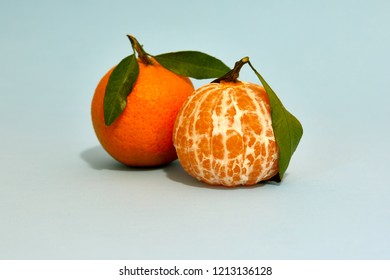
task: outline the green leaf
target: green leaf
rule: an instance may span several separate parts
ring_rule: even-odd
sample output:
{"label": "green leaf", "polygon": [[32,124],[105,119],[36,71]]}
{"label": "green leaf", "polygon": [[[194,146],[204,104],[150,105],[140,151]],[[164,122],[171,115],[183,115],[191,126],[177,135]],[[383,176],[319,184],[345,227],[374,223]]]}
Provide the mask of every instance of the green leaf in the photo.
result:
{"label": "green leaf", "polygon": [[217,78],[223,75],[231,69],[223,63],[223,62],[216,58],[204,53],[195,51],[181,51],[179,52],[174,52],[162,54],[153,57],[162,65],[162,66],[177,74],[188,77],[199,79]]}
{"label": "green leaf", "polygon": [[106,125],[111,125],[123,111],[125,109],[127,97],[131,92],[136,81],[138,77],[139,72],[139,68],[137,60],[134,54],[123,59],[115,68],[111,74],[106,88],[104,99],[104,116]]}
{"label": "green leaf", "polygon": [[287,169],[290,162],[291,158],[297,147],[303,134],[303,129],[301,124],[295,116],[294,116],[285,108],[280,100],[272,89],[264,79],[249,62],[250,66],[257,76],[264,87],[268,95],[270,103],[271,111],[272,124],[276,141],[278,145],[280,154],[279,157],[279,178],[276,178],[276,182],[282,180],[284,174]]}

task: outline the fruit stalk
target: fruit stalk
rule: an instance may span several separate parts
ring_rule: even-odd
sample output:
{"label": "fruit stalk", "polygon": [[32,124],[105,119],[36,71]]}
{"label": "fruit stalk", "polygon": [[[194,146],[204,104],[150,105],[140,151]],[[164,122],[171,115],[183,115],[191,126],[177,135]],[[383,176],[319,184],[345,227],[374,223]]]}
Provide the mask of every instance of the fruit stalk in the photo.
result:
{"label": "fruit stalk", "polygon": [[137,40],[134,36],[128,34],[127,36],[129,39],[131,43],[133,49],[137,52],[138,56],[138,57],[141,61],[143,63],[147,65],[152,65],[153,63],[153,62],[148,53],[144,50],[142,46]]}
{"label": "fruit stalk", "polygon": [[219,83],[223,81],[226,82],[230,82],[234,83],[238,82],[239,73],[241,69],[243,66],[244,65],[249,62],[249,57],[245,57],[235,63],[234,68],[221,77],[217,79],[212,81],[211,83]]}

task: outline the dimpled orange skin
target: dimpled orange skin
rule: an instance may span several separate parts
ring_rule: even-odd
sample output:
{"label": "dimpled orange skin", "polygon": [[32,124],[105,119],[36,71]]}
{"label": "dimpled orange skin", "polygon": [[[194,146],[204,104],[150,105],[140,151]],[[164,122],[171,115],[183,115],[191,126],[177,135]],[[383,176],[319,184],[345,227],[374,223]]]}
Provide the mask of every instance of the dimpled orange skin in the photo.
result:
{"label": "dimpled orange skin", "polygon": [[172,134],[174,122],[179,109],[194,89],[190,79],[178,75],[164,68],[154,60],[152,65],[147,65],[139,61],[139,75],[131,93],[127,96],[127,104],[121,115],[109,126],[105,125],[103,104],[106,87],[113,68],[99,82],[92,100],[91,111],[93,126],[98,139],[105,150],[118,161],[129,166],[157,166],[166,164],[178,158],[172,142]]}
{"label": "dimpled orange skin", "polygon": [[234,187],[242,185],[249,186],[271,178],[278,173],[278,166],[279,150],[274,136],[268,96],[263,87],[252,83],[244,82],[223,82],[208,84],[195,91],[183,105],[177,117],[174,129],[173,140],[181,166],[192,176],[211,185],[220,185],[228,187]]}

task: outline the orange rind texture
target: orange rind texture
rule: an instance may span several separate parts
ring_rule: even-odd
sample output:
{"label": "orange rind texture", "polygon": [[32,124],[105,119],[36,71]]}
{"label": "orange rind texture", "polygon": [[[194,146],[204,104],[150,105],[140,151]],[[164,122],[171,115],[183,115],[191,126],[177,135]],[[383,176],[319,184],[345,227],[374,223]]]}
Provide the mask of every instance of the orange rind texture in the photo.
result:
{"label": "orange rind texture", "polygon": [[114,158],[125,165],[134,166],[157,166],[166,164],[178,158],[172,140],[172,135],[174,123],[178,112],[182,105],[194,89],[192,83],[189,78],[180,76],[166,69],[154,61],[153,65],[145,65],[139,61],[139,75],[131,93],[127,97],[127,104],[121,115],[109,126],[106,125],[104,119],[104,107],[103,107],[105,91],[112,69],[104,76],[96,88],[92,103],[92,120],[95,132],[99,141],[105,150]]}

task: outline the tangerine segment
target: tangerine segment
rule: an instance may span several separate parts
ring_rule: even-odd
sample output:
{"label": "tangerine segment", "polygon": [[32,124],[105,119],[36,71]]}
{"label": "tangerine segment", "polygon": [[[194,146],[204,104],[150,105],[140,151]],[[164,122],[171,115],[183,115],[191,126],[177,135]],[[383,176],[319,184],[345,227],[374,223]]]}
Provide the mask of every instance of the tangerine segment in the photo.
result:
{"label": "tangerine segment", "polygon": [[174,130],[173,139],[180,163],[189,174],[198,179],[212,185],[236,186],[241,185],[252,185],[264,180],[269,179],[278,173],[278,166],[279,150],[276,143],[272,127],[271,115],[268,97],[263,87],[252,83],[244,82],[231,83],[224,82],[208,84],[195,91],[183,105],[176,120]]}
{"label": "tangerine segment", "polygon": [[123,112],[110,126],[106,126],[104,120],[104,111],[103,104],[105,91],[112,69],[102,78],[96,89],[92,102],[92,119],[94,128],[98,139],[106,151],[117,160],[127,165],[134,166],[156,166],[168,163],[176,159],[177,155],[172,140],[173,126],[179,109],[194,89],[190,79],[185,77],[180,76],[164,68],[155,61],[150,66],[143,63],[139,62],[139,75],[131,93],[127,97],[127,104]]}

